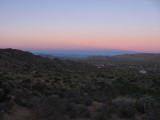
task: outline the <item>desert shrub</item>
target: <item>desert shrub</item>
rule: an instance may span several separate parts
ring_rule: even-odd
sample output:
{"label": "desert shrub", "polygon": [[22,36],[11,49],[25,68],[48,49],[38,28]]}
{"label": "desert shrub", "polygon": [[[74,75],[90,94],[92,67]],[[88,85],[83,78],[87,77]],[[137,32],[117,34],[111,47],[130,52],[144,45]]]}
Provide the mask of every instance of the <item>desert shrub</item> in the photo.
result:
{"label": "desert shrub", "polygon": [[30,89],[31,85],[31,80],[30,79],[26,79],[21,82],[21,86],[19,86],[25,88]]}
{"label": "desert shrub", "polygon": [[82,103],[88,106],[91,105],[92,101],[93,103],[93,98],[89,97],[90,96],[85,96],[86,97],[83,97],[82,101],[84,102]]}
{"label": "desert shrub", "polygon": [[72,98],[72,101],[77,104],[83,104],[87,106],[91,105],[92,101],[93,103],[93,98],[89,96],[79,96],[81,97],[76,97]]}
{"label": "desert shrub", "polygon": [[40,97],[42,98],[35,97],[30,100],[30,105],[33,111],[33,112],[37,119],[41,118],[45,118],[50,120],[55,119],[53,120],[65,119],[66,117],[66,116],[70,118],[78,118],[76,117],[82,118],[89,117],[89,112],[86,106],[85,106],[81,104],[76,104],[72,102],[65,99],[49,96],[51,97]]}
{"label": "desert shrub", "polygon": [[105,94],[100,93],[96,93],[96,95],[95,93],[93,97],[95,101],[104,102],[108,101],[108,96],[103,95]]}
{"label": "desert shrub", "polygon": [[4,84],[2,84],[2,88],[0,88],[0,102],[6,101],[7,99],[7,97],[10,92],[12,88],[11,88],[9,84],[8,86],[6,82],[5,86]]}
{"label": "desert shrub", "polygon": [[4,95],[4,91],[1,87],[0,89],[0,101],[3,99]]}
{"label": "desert shrub", "polygon": [[26,96],[27,95],[23,93],[25,92],[21,90],[23,89],[16,89],[12,91],[11,94],[15,96],[17,98],[21,98]]}
{"label": "desert shrub", "polygon": [[13,103],[9,101],[4,101],[6,102],[0,102],[0,116],[4,114],[5,113],[9,113],[9,110],[12,108],[13,104]]}
{"label": "desert shrub", "polygon": [[54,98],[48,98],[44,97],[38,98],[39,97],[34,97],[30,102],[33,112],[36,118],[38,119],[43,118],[41,119],[45,118],[49,120],[51,119],[55,119],[57,120],[61,119],[64,114],[64,110],[62,106],[63,106],[65,101],[62,101],[58,99]]}
{"label": "desert shrub", "polygon": [[46,78],[45,82],[48,83],[51,81],[47,79]]}
{"label": "desert shrub", "polygon": [[81,104],[77,104],[70,102],[72,103],[68,103],[67,106],[67,112],[71,119],[72,118],[78,118],[76,117],[81,118],[86,118],[90,116],[90,114],[86,106]]}
{"label": "desert shrub", "polygon": [[118,98],[117,98],[113,100],[112,101],[113,104],[117,110],[117,111],[121,117],[129,117],[130,118],[134,116],[136,112],[135,101],[134,99],[124,97],[120,97]]}
{"label": "desert shrub", "polygon": [[141,113],[145,113],[147,116],[146,120],[160,120],[160,105],[153,97],[149,96],[145,96],[141,98],[139,98],[136,102],[136,106],[137,110]]}
{"label": "desert shrub", "polygon": [[42,75],[38,73],[37,73],[33,75],[33,77],[38,78],[42,77]]}
{"label": "desert shrub", "polygon": [[90,113],[86,106],[84,105],[77,105],[76,108],[77,113],[76,111],[76,117],[85,118],[86,118],[90,117]]}
{"label": "desert shrub", "polygon": [[110,108],[106,105],[102,105],[98,107],[95,111],[94,116],[93,114],[93,119],[98,120],[107,120],[110,116]]}
{"label": "desert shrub", "polygon": [[13,101],[15,101],[15,103],[21,106],[28,107],[29,105],[28,104],[28,100],[27,99],[17,98]]}
{"label": "desert shrub", "polygon": [[46,84],[41,82],[39,82],[35,83],[32,87],[33,89],[39,91],[39,92],[43,92],[45,88],[46,89],[47,88]]}
{"label": "desert shrub", "polygon": [[127,82],[123,80],[118,80],[120,79],[116,80],[113,82],[113,87],[115,88],[116,92],[120,94],[121,95],[125,95],[125,96],[127,95],[138,98],[144,95],[148,95],[146,94],[153,96],[157,99],[160,99],[159,92],[156,92],[150,89],[145,89],[147,88],[140,87],[134,84]]}
{"label": "desert shrub", "polygon": [[31,83],[31,79],[26,79],[21,82],[23,84],[27,84]]}
{"label": "desert shrub", "polygon": [[19,89],[15,90],[17,89],[14,90],[11,92],[11,96],[15,97],[14,98],[14,102],[19,105],[24,106],[26,107],[28,103],[28,98],[29,100],[32,96],[32,94],[29,90],[25,89],[22,90],[22,89],[17,90]]}
{"label": "desert shrub", "polygon": [[3,109],[4,109],[2,103],[0,103],[0,119],[3,119],[4,113],[5,113]]}
{"label": "desert shrub", "polygon": [[152,106],[152,108],[148,110],[147,115],[147,120],[160,120],[160,104],[158,102],[156,105]]}
{"label": "desert shrub", "polygon": [[143,96],[145,97],[139,98],[136,102],[136,106],[137,110],[141,113],[145,113],[155,105],[155,100],[150,96]]}
{"label": "desert shrub", "polygon": [[55,77],[54,79],[55,81],[54,82],[56,83],[62,80],[61,79],[60,77]]}
{"label": "desert shrub", "polygon": [[37,91],[32,91],[31,95],[33,96],[40,97],[41,95],[41,93]]}
{"label": "desert shrub", "polygon": [[12,83],[7,82],[3,82],[1,86],[3,89],[6,95],[7,94],[9,93],[13,90],[14,86]]}

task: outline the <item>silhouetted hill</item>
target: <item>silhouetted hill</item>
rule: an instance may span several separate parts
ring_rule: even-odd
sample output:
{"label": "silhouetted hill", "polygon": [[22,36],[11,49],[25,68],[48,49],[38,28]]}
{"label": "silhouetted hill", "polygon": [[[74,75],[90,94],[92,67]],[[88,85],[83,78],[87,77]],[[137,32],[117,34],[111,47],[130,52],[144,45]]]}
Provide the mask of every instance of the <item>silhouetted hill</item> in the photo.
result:
{"label": "silhouetted hill", "polygon": [[1,59],[10,60],[16,60],[26,62],[32,62],[37,59],[40,59],[40,57],[36,56],[29,52],[25,51],[23,51],[15,49],[9,49],[11,48],[7,49],[0,49],[0,57]]}
{"label": "silhouetted hill", "polygon": [[18,50],[14,49],[0,49],[0,63],[1,67],[4,67],[4,69],[8,69],[7,68],[11,70],[12,69],[16,69],[14,70],[20,69],[25,71],[36,70],[40,71],[51,70],[57,70],[55,69],[61,70],[59,69],[63,70],[67,69],[71,70],[88,69],[86,68],[91,67],[93,66],[84,63],[72,61],[70,60],[62,60],[57,58],[51,59],[50,59],[46,57],[42,57],[38,55],[33,55],[32,53],[25,51]]}

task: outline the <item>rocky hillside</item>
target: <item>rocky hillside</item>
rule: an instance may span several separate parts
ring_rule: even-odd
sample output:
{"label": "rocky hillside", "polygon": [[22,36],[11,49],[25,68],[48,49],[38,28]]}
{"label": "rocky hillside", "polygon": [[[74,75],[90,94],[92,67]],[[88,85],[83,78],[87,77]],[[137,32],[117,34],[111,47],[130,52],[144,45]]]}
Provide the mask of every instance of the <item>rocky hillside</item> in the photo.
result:
{"label": "rocky hillside", "polygon": [[92,68],[93,66],[83,63],[79,62],[75,62],[70,60],[61,60],[57,58],[50,60],[52,59],[45,58],[40,56],[34,55],[31,53],[19,50],[11,49],[0,49],[0,65],[2,69],[0,70],[5,71],[5,68],[8,71],[14,71],[14,72],[19,70],[19,71],[23,72],[32,71],[40,71],[45,72],[46,70],[50,71],[61,70],[72,70],[76,71],[80,70],[83,71],[85,69]]}
{"label": "rocky hillside", "polygon": [[[117,64],[101,67],[89,63],[78,61],[56,59],[50,59],[34,55],[28,52],[12,49],[0,49],[0,120],[16,119],[25,120],[90,120],[128,120],[132,119],[139,120],[160,120],[160,86],[160,65],[154,61],[149,61],[155,64],[145,64],[147,63],[132,65],[128,65],[129,59],[133,60],[132,55],[125,55],[127,62],[122,64]],[[120,59],[113,58],[113,63],[122,63],[121,56],[114,56]],[[146,72],[142,73],[138,71],[145,70]],[[140,54],[138,58],[144,58]]]}

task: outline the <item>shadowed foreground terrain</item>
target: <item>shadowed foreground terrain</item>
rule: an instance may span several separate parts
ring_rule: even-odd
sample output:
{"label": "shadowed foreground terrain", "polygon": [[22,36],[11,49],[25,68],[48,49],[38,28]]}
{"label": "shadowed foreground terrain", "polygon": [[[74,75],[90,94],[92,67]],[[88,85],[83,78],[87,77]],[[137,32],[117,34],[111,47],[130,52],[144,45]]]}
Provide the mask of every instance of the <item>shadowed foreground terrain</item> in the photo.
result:
{"label": "shadowed foreground terrain", "polygon": [[53,59],[46,58],[34,55],[28,52],[11,49],[0,49],[0,120],[160,120],[160,59],[159,55],[141,54],[135,55],[115,56],[109,59],[106,57],[100,62],[99,57],[95,59],[85,59],[77,61],[63,60],[57,58]]}

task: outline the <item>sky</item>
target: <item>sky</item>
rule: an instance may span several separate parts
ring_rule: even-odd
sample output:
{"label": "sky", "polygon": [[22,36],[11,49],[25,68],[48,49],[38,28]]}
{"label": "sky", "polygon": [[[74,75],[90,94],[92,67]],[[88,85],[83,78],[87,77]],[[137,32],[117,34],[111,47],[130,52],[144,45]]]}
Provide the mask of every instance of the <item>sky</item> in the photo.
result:
{"label": "sky", "polygon": [[119,50],[131,51],[144,52],[160,52],[160,0],[0,0],[0,48],[6,48],[29,49],[45,49],[60,50],[106,50],[110,49]]}

